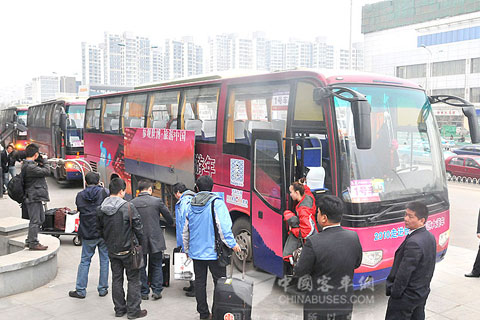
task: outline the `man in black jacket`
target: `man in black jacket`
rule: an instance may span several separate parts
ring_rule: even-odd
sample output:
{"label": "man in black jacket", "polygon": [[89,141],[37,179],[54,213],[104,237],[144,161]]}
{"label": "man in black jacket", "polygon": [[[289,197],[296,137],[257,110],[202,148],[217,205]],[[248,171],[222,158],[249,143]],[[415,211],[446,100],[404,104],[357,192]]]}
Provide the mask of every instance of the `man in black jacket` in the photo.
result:
{"label": "man in black jacket", "polygon": [[130,201],[137,209],[141,217],[143,225],[144,239],[145,239],[143,249],[145,265],[141,270],[141,277],[142,287],[141,291],[143,300],[148,300],[150,289],[148,285],[148,278],[146,270],[147,255],[148,253],[148,265],[151,281],[150,286],[152,289],[152,298],[155,300],[162,298],[161,293],[163,289],[162,285],[163,281],[162,262],[162,251],[166,249],[166,245],[160,222],[160,215],[164,218],[168,225],[173,225],[173,219],[170,212],[161,199],[151,195],[153,190],[153,184],[150,180],[141,179],[138,184],[139,196]]}
{"label": "man in black jacket", "polygon": [[46,177],[50,175],[50,169],[47,165],[47,161],[42,157],[40,156],[38,146],[34,144],[30,144],[25,148],[26,158],[23,163],[22,170],[24,173],[24,187],[25,197],[24,204],[27,209],[30,221],[28,235],[26,243],[30,250],[45,250],[49,247],[41,245],[38,240],[38,233],[45,219],[44,205],[43,202],[49,201],[49,196]]}
{"label": "man in black jacket", "polygon": [[362,248],[357,234],[353,231],[343,229],[340,224],[344,209],[344,203],[339,197],[327,195],[315,195],[315,200],[317,207],[317,222],[324,230],[307,238],[298,262],[294,269],[294,275],[298,277],[311,276],[311,288],[307,290],[304,302],[304,319],[350,319],[353,307],[351,298],[353,291],[353,280],[354,270],[360,266],[362,258]]}
{"label": "man in black jacket", "polygon": [[78,235],[82,240],[82,246],[81,261],[78,267],[76,283],[76,289],[68,293],[70,297],[83,299],[86,295],[86,289],[88,281],[88,276],[91,259],[95,253],[95,249],[98,247],[100,266],[100,273],[98,286],[97,289],[100,297],[104,297],[108,292],[108,269],[109,265],[108,258],[108,251],[104,240],[99,235],[97,228],[97,209],[108,195],[106,189],[99,185],[99,181],[100,177],[98,173],[94,172],[88,172],[85,176],[87,187],[76,195],[76,205],[79,212],[80,226],[79,224]]}
{"label": "man in black jacket", "polygon": [[430,291],[430,284],[434,271],[436,259],[436,242],[434,237],[425,227],[426,220],[428,219],[428,209],[422,202],[412,202],[407,205],[406,212],[404,219],[406,228],[410,229],[410,233],[396,251],[392,269],[386,281],[386,295],[390,297],[388,303],[386,315],[386,319],[425,319],[425,314],[424,310],[427,298]]}
{"label": "man in black jacket", "polygon": [[[125,195],[126,186],[125,181],[119,178],[115,178],[110,181],[109,190],[111,195],[105,199],[98,210],[97,219],[97,226],[100,236],[105,240],[108,250],[110,260],[112,275],[112,296],[116,318],[127,314],[129,319],[134,319],[146,316],[148,311],[140,309],[141,300],[140,283],[140,274],[139,269],[134,269],[132,265],[132,257],[131,250],[134,245],[132,241],[137,242],[141,245],[144,245],[142,221],[135,207],[123,199]],[[125,295],[123,287],[124,277],[124,272],[126,273],[128,284],[127,301],[125,301]]]}
{"label": "man in black jacket", "polygon": [[[477,253],[476,259],[474,263],[472,271],[469,273],[465,274],[465,277],[469,277],[478,278],[480,277],[480,246],[479,249]],[[480,238],[480,210],[479,212],[477,226],[477,238]]]}

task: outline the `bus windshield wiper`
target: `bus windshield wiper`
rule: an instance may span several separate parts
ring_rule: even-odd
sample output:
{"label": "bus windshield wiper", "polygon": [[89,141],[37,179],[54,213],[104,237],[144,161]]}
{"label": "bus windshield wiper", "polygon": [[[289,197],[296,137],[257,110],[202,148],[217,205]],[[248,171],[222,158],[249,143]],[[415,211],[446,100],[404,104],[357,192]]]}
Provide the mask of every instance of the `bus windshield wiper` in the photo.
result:
{"label": "bus windshield wiper", "polygon": [[371,223],[377,220],[390,212],[395,208],[399,207],[400,206],[404,207],[406,202],[402,202],[400,203],[393,204],[384,210],[373,216],[365,219],[365,222],[370,223]]}

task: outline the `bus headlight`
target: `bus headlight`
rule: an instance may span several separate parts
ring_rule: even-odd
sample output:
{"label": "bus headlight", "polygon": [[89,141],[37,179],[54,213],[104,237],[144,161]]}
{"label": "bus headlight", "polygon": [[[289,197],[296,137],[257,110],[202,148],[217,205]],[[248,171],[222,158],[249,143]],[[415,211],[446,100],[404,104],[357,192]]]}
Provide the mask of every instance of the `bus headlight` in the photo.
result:
{"label": "bus headlight", "polygon": [[449,231],[451,230],[448,230],[444,232],[439,235],[439,244],[442,248],[445,245],[449,238]]}
{"label": "bus headlight", "polygon": [[381,261],[383,257],[383,251],[381,250],[377,250],[373,251],[367,251],[363,252],[362,256],[362,260],[361,264],[363,265],[370,266],[374,266],[381,262]]}
{"label": "bus headlight", "polygon": [[75,164],[72,162],[67,162],[65,165],[66,168],[69,169],[80,170],[79,166]]}

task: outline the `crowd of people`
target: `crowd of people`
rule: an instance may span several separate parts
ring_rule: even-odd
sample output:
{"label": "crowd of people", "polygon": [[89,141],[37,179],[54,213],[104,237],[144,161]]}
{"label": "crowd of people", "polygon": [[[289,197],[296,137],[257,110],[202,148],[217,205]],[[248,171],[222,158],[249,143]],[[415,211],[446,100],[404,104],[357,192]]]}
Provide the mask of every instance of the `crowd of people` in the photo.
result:
{"label": "crowd of people", "polygon": [[[100,297],[108,295],[108,283],[109,265],[112,273],[112,297],[116,318],[126,315],[130,320],[147,316],[147,311],[141,308],[141,300],[162,299],[163,282],[162,261],[166,244],[160,218],[168,225],[174,225],[172,214],[160,198],[152,196],[154,183],[146,178],[138,182],[138,195],[131,201],[125,201],[126,182],[118,177],[111,180],[107,189],[100,184],[99,173],[90,172],[85,175],[86,188],[78,193],[75,202],[80,215],[79,235],[82,240],[82,252],[77,274],[75,290],[68,292],[71,298],[85,299],[90,264],[97,247],[100,259],[100,274],[97,290]],[[362,248],[357,233],[342,228],[340,224],[345,208],[343,201],[335,196],[323,194],[313,194],[303,180],[292,184],[289,189],[292,200],[297,203],[294,211],[284,211],[284,218],[289,229],[289,234],[284,250],[284,260],[292,264],[294,277],[310,275],[314,289],[305,293],[309,297],[304,304],[304,319],[351,319],[353,304],[349,296],[353,295],[353,284],[345,279],[353,280],[354,270],[360,266],[362,259]],[[188,190],[182,182],[172,186],[172,194],[177,200],[175,207],[177,250],[186,253],[193,261],[195,279],[185,289],[187,296],[195,296],[200,319],[209,319],[213,316],[207,302],[206,284],[208,269],[215,283],[220,278],[226,276],[226,267],[219,262],[216,250],[216,231],[224,245],[239,253],[241,249],[232,232],[232,221],[226,205],[222,198],[212,191],[214,183],[210,176],[200,176],[196,182],[194,191]],[[386,282],[386,293],[389,297],[386,319],[425,319],[424,311],[435,266],[436,252],[436,242],[434,236],[424,227],[428,217],[428,208],[422,202],[413,202],[406,205],[405,225],[410,231],[396,252],[392,268]],[[45,177],[51,173],[36,144],[29,144],[26,149],[21,171],[24,179],[25,198],[23,203],[27,210],[30,221],[26,246],[31,250],[47,250],[38,240],[38,232],[45,219],[44,202],[49,201],[48,189]],[[143,257],[143,265],[135,264],[133,248],[141,245]],[[468,276],[480,277],[477,266]],[[346,299],[325,299],[336,296],[345,295]],[[127,296],[124,291],[124,275],[127,279]],[[295,254],[300,248],[301,254]]]}

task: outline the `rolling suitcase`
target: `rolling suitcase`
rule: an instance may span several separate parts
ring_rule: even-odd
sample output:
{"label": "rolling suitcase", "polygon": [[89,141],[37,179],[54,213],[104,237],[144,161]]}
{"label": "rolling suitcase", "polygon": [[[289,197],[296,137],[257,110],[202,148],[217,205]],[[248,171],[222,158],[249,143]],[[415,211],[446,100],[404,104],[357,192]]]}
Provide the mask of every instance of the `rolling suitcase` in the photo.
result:
{"label": "rolling suitcase", "polygon": [[212,314],[214,320],[222,320],[226,319],[233,320],[250,320],[251,318],[253,293],[253,283],[249,281],[245,280],[245,258],[243,262],[242,279],[233,278],[233,254],[230,266],[230,274],[225,277],[219,278],[215,287]]}

